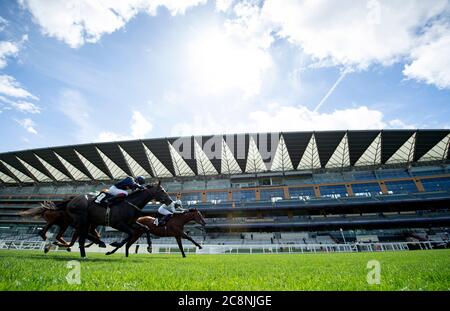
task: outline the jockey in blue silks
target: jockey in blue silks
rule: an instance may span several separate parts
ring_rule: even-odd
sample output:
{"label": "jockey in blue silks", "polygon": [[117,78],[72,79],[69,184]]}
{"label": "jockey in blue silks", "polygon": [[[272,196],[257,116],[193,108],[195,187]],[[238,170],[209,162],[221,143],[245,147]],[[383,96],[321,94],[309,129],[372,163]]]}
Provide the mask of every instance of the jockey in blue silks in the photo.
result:
{"label": "jockey in blue silks", "polygon": [[113,185],[108,189],[108,193],[112,195],[114,197],[112,197],[106,201],[109,204],[116,200],[114,199],[123,198],[129,195],[128,190],[134,191],[137,189],[145,189],[144,185],[145,183],[145,179],[143,176],[139,176],[134,179],[129,176]]}

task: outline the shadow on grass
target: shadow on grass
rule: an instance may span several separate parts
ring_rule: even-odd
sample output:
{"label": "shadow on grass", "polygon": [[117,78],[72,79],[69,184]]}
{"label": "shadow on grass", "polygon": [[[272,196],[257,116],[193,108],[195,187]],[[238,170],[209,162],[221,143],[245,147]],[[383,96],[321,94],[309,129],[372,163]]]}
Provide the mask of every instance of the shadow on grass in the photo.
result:
{"label": "shadow on grass", "polygon": [[98,255],[94,257],[87,255],[86,259],[82,259],[81,257],[76,255],[58,254],[23,254],[1,252],[0,254],[0,258],[14,258],[15,260],[23,258],[26,259],[36,259],[46,261],[48,260],[63,261],[75,260],[83,262],[112,262],[123,261],[137,263],[144,263],[149,260],[165,260],[172,259],[175,257],[163,256],[148,256],[146,255],[137,257],[130,257],[120,256],[121,254],[112,255],[101,258],[97,257]]}

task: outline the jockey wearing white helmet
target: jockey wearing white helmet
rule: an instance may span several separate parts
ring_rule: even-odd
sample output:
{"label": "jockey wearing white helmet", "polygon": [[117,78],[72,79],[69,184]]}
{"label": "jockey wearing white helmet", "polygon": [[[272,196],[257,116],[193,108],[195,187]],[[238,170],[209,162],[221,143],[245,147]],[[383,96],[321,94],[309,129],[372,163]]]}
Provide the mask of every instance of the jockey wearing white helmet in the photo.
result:
{"label": "jockey wearing white helmet", "polygon": [[182,204],[181,200],[177,200],[170,203],[172,204],[167,205],[163,204],[158,209],[158,213],[164,217],[160,220],[159,221],[157,217],[154,224],[158,225],[163,225],[167,223],[170,218],[173,214],[178,214],[184,212],[188,210],[182,208]]}

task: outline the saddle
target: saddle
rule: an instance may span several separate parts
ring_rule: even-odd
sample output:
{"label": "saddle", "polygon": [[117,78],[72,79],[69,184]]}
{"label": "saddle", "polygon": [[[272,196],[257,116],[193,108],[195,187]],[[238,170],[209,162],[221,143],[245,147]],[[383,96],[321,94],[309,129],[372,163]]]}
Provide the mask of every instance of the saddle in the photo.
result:
{"label": "saddle", "polygon": [[103,190],[95,197],[94,202],[95,203],[101,206],[107,208],[110,203],[110,201],[114,196],[108,193],[108,190]]}

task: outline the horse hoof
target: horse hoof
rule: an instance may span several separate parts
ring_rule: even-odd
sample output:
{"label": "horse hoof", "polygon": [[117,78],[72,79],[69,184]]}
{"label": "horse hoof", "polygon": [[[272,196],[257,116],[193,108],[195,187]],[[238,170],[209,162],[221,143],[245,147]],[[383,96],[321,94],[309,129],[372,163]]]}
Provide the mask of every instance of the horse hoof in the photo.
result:
{"label": "horse hoof", "polygon": [[199,245],[199,249],[202,249],[201,245],[200,247]]}
{"label": "horse hoof", "polygon": [[71,252],[71,248],[69,246],[66,250],[67,252]]}
{"label": "horse hoof", "polygon": [[48,253],[50,249],[49,248],[45,248],[44,251],[44,253]]}
{"label": "horse hoof", "polygon": [[147,249],[148,253],[152,253],[152,248],[151,247],[147,247]]}
{"label": "horse hoof", "polygon": [[101,248],[106,248],[106,244],[103,242],[101,242],[98,246]]}
{"label": "horse hoof", "polygon": [[104,254],[106,255],[111,255],[112,253],[111,252],[107,252],[107,253]]}
{"label": "horse hoof", "polygon": [[110,246],[115,247],[119,247],[120,243],[118,242],[114,242],[110,244]]}

